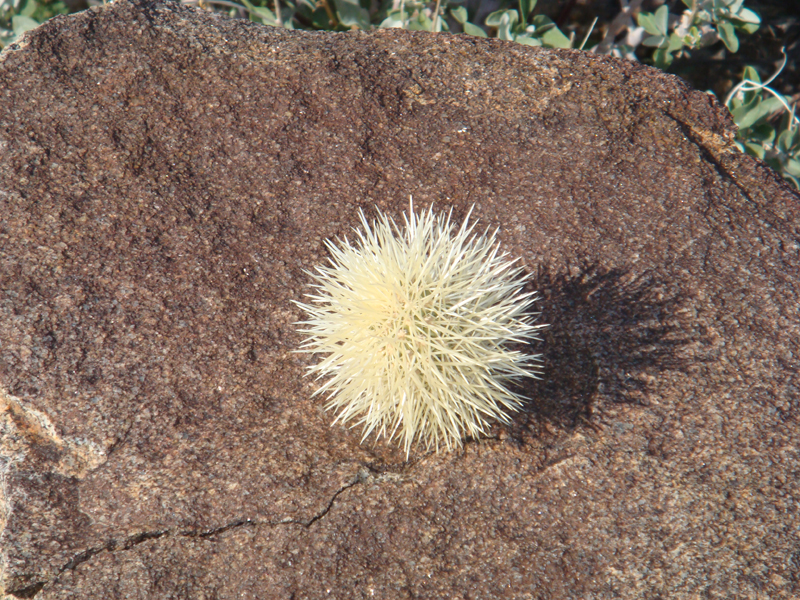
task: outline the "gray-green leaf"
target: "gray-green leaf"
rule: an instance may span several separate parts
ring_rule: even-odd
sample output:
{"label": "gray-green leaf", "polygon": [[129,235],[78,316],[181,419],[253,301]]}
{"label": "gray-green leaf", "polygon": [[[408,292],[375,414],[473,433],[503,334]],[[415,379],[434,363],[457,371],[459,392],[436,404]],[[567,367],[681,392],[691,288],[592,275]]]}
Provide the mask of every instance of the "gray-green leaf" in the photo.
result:
{"label": "gray-green leaf", "polygon": [[733,53],[737,52],[739,47],[739,42],[732,24],[726,21],[722,21],[718,23],[718,29],[720,37],[729,51]]}
{"label": "gray-green leaf", "polygon": [[38,27],[39,23],[32,18],[22,15],[17,15],[12,18],[12,29],[16,35],[20,35],[25,32]]}
{"label": "gray-green leaf", "polygon": [[468,20],[468,14],[466,8],[458,6],[460,7],[451,8],[450,12],[453,17],[458,23],[463,25]]}
{"label": "gray-green leaf", "polygon": [[800,177],[800,161],[795,159],[789,159],[784,166],[784,170],[791,175],[795,177]]}
{"label": "gray-green leaf", "polygon": [[747,129],[762,119],[772,114],[783,106],[779,99],[772,97],[757,103],[755,106],[745,105],[733,111],[732,115],[736,124],[742,129]]}
{"label": "gray-green leaf", "polygon": [[464,30],[464,33],[475,36],[480,37],[486,38],[488,36],[483,29],[469,22],[465,22],[463,26]]}
{"label": "gray-green leaf", "polygon": [[527,23],[528,18],[534,9],[537,3],[537,0],[519,0],[520,11],[521,15],[521,19],[523,23]]}
{"label": "gray-green leaf", "polygon": [[751,10],[746,8],[742,8],[734,17],[736,19],[745,23],[756,24],[760,24],[761,20],[758,14]]}
{"label": "gray-green leaf", "polygon": [[642,41],[643,46],[662,48],[660,47],[666,48],[668,45],[667,39],[663,36],[649,36]]}
{"label": "gray-green leaf", "polygon": [[645,29],[646,32],[653,36],[666,36],[666,31],[661,31],[657,23],[656,17],[653,13],[641,12],[637,17],[638,24]]}
{"label": "gray-green leaf", "polygon": [[545,32],[541,37],[543,44],[548,47],[555,48],[570,48],[571,44],[570,39],[559,30],[558,27],[553,27]]}
{"label": "gray-green leaf", "polygon": [[668,23],[669,11],[667,5],[661,5],[656,11],[654,15],[654,22],[659,31],[661,35],[667,36],[668,32]]}
{"label": "gray-green leaf", "polygon": [[340,23],[346,27],[356,27],[360,29],[369,29],[370,24],[368,11],[362,8],[357,0],[333,0]]}

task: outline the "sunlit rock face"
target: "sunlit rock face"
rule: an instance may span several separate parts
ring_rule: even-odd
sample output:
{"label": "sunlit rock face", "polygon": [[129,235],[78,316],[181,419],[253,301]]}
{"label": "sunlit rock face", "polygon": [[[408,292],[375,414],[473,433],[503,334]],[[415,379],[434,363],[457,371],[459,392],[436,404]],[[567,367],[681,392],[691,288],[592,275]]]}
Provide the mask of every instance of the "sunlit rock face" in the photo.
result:
{"label": "sunlit rock face", "polygon": [[[48,22],[0,54],[0,461],[2,584],[11,598],[522,598],[791,597],[800,593],[798,549],[798,279],[798,197],[775,173],[734,149],[732,123],[711,97],[651,68],[575,51],[551,51],[474,38],[395,31],[336,34],[274,30],[169,3],[122,1]],[[411,450],[334,425],[305,370],[316,358],[300,353],[299,307],[312,282],[306,271],[328,260],[326,241],[353,235],[362,208],[371,220],[380,211],[400,222],[411,195],[418,210],[452,211],[454,223],[476,218],[522,266],[541,297],[542,341],[523,351],[543,354],[542,379],[519,382],[525,409],[457,450],[435,454]]]}

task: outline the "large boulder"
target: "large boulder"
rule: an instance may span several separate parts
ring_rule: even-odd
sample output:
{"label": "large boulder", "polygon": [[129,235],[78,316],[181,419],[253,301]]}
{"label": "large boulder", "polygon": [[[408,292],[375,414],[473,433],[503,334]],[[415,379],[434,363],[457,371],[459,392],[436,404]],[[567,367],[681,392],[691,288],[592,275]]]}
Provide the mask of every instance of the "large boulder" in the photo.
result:
{"label": "large boulder", "polygon": [[[398,31],[341,34],[296,32],[264,27],[167,2],[122,1],[48,22],[0,54],[0,432],[2,436],[2,583],[9,598],[61,599],[184,598],[788,598],[800,595],[800,446],[798,442],[800,337],[800,199],[772,170],[735,150],[731,120],[713,98],[651,68],[587,53],[536,49],[491,40]],[[400,218],[411,194],[418,208],[450,209],[462,220],[473,203],[482,227],[499,227],[503,248],[520,259],[542,293],[544,379],[523,385],[529,405],[514,421],[452,453],[413,453],[335,425],[303,372],[313,358],[298,353],[300,311],[292,302],[310,291],[307,271],[327,258],[324,240],[351,234],[360,208]]]}

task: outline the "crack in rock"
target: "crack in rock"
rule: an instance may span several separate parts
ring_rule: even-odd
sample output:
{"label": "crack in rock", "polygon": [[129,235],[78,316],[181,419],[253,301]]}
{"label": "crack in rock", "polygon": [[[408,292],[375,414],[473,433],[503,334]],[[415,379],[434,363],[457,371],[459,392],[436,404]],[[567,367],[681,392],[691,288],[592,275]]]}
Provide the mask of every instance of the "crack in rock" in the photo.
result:
{"label": "crack in rock", "polygon": [[60,569],[57,576],[66,571],[73,569],[80,564],[87,561],[101,552],[106,551],[128,550],[146,541],[159,538],[169,534],[170,530],[162,530],[151,532],[143,532],[128,538],[120,546],[116,540],[109,541],[106,545],[99,547],[91,548],[76,555]]}
{"label": "crack in rock", "polygon": [[191,538],[207,539],[237,528],[247,526],[275,526],[288,524],[301,526],[308,528],[328,514],[339,496],[345,491],[374,477],[370,469],[363,465],[349,482],[335,492],[323,510],[307,520],[286,519],[275,522],[262,522],[248,518],[235,520],[219,527],[204,531],[188,530],[180,531],[165,529],[148,532],[144,532],[128,537],[122,544],[116,540],[111,540],[104,545],[90,548],[75,555],[61,568],[50,582],[37,582],[31,585],[15,590],[9,590],[5,592],[16,598],[33,598],[49,583],[53,583],[57,581],[62,573],[71,570],[102,552],[127,551],[144,542],[165,537],[176,536]]}
{"label": "crack in rock", "polygon": [[291,519],[282,521],[281,524],[293,524],[300,525],[306,528],[310,528],[315,523],[327,515],[330,511],[339,495],[351,488],[366,481],[372,477],[371,473],[368,467],[362,466],[352,480],[337,491],[331,498],[327,506],[318,514],[314,516],[308,521],[302,521]]}
{"label": "crack in rock", "polygon": [[254,526],[262,524],[249,518],[247,519],[240,519],[223,526],[200,533],[194,532],[183,532],[179,535],[183,537],[188,537],[207,538],[224,533],[230,530],[249,525]]}

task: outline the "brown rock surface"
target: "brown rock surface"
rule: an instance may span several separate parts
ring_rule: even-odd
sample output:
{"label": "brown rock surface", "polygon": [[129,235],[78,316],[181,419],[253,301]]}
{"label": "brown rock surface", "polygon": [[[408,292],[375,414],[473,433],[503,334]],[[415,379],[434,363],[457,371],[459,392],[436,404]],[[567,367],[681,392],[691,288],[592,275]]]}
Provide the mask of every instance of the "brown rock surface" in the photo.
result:
{"label": "brown rock surface", "polygon": [[[174,3],[120,2],[47,23],[0,56],[0,382],[2,393],[3,584],[10,598],[697,598],[791,598],[800,595],[799,410],[800,200],[776,174],[734,149],[731,123],[714,100],[651,68],[578,52],[550,51],[470,38],[392,31],[358,34],[288,32],[224,19]],[[334,427],[311,392],[293,323],[302,316],[290,301],[308,292],[306,270],[325,259],[324,239],[346,234],[358,223],[357,208],[400,216],[411,193],[417,206],[453,207],[460,219],[472,204],[483,225],[501,227],[501,242],[533,272],[544,297],[546,379],[526,386],[531,409],[458,452],[411,456],[386,443],[359,443],[359,432]]]}

